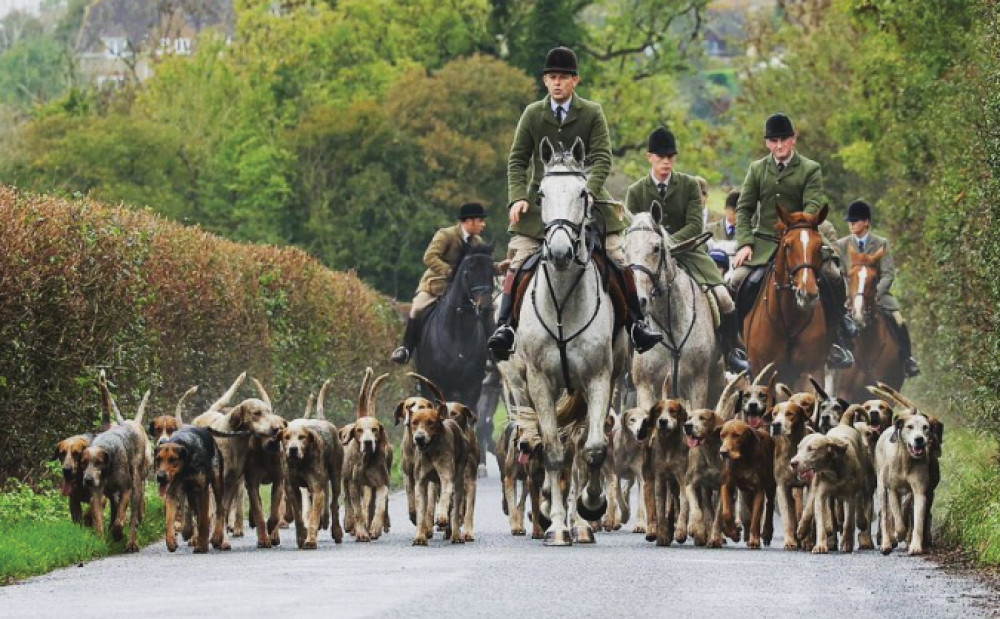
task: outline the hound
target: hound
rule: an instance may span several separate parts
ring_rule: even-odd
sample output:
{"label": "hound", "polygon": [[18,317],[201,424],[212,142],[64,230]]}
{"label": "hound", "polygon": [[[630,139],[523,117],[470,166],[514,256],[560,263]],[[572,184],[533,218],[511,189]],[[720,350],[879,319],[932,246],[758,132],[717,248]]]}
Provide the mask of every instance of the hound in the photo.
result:
{"label": "hound", "polygon": [[150,420],[147,430],[149,436],[154,446],[166,442],[171,436],[185,425],[182,414],[184,401],[197,392],[198,386],[193,386],[184,393],[178,401],[173,415],[160,415]]}
{"label": "hound", "polygon": [[356,542],[368,542],[379,538],[388,525],[388,492],[393,453],[384,428],[375,415],[375,405],[379,388],[389,374],[384,374],[372,381],[373,370],[367,368],[359,396],[356,421],[340,429],[341,439],[345,447],[344,464],[344,482],[347,488],[345,528],[353,532]]}
{"label": "hound", "polygon": [[[683,401],[665,397],[652,406],[648,414],[647,422],[653,429],[645,450],[643,497],[647,513],[646,540],[656,542],[657,546],[669,546],[673,536],[680,544],[686,540],[688,527],[688,506],[690,498],[686,501],[682,500],[681,493],[686,484],[686,475],[689,459],[689,448],[684,439],[684,427],[688,420],[687,407]],[[670,393],[666,380],[663,392],[664,396]]]}
{"label": "hound", "polygon": [[621,423],[615,428],[612,441],[615,464],[615,473],[621,486],[621,520],[623,524],[631,519],[631,494],[633,486],[638,484],[638,494],[636,520],[632,533],[647,533],[647,518],[643,470],[646,465],[648,440],[652,432],[655,421],[651,417],[650,412],[640,408],[631,408],[622,415]]}
{"label": "hound", "polygon": [[[72,522],[86,526],[93,526],[93,511],[90,505],[90,492],[83,481],[84,467],[82,463],[82,457],[84,452],[90,445],[95,435],[91,433],[86,433],[67,438],[57,443],[52,460],[61,463],[62,479],[61,491],[63,496],[68,497],[70,513]],[[113,501],[112,512],[117,513],[117,506]],[[89,505],[84,515],[82,507],[84,503]]]}
{"label": "hound", "polygon": [[744,421],[736,419],[727,422],[722,426],[720,452],[724,459],[721,495],[721,517],[724,530],[733,541],[739,541],[739,531],[736,526],[733,508],[733,495],[738,488],[745,504],[752,498],[752,509],[750,521],[743,524],[749,527],[748,549],[760,549],[762,540],[765,546],[769,546],[773,533],[773,515],[775,494],[774,463],[774,444],[769,433],[753,428]]}
{"label": "hound", "polygon": [[[283,511],[282,506],[285,500],[285,465],[281,447],[281,434],[287,426],[287,421],[274,413],[270,398],[263,385],[255,377],[252,380],[269,417],[268,430],[256,432],[251,436],[244,473],[246,490],[249,497],[251,525],[257,530],[258,548],[265,548],[280,545],[280,529],[279,524]],[[271,484],[270,511],[269,518],[265,522],[260,489],[260,485]]]}
{"label": "hound", "polygon": [[207,553],[209,544],[210,514],[209,504],[211,496],[218,504],[222,499],[221,476],[223,464],[211,432],[204,428],[186,426],[173,433],[171,437],[157,446],[155,460],[157,469],[156,476],[160,497],[164,499],[166,514],[165,542],[169,552],[176,552],[177,546],[175,528],[180,500],[183,496],[196,515],[197,529],[193,553]]}
{"label": "hound", "polygon": [[[774,404],[775,396],[775,383],[778,372],[772,372],[774,363],[766,366],[748,386],[738,391],[736,410],[736,416],[755,429],[764,426],[764,416]],[[771,372],[771,379],[765,384],[763,378]]]}
{"label": "hound", "polygon": [[[104,537],[104,498],[111,498],[113,508],[112,536],[115,541],[122,540],[127,510],[131,510],[129,538],[125,548],[127,552],[138,552],[137,528],[145,513],[145,482],[152,464],[151,449],[142,425],[142,420],[150,393],[146,391],[134,420],[123,421],[95,438],[82,454],[81,463],[84,467],[83,482],[90,491],[90,499],[94,528],[99,536]],[[106,391],[105,404],[110,403],[118,418],[121,418],[110,392]],[[119,502],[115,506],[115,494]],[[104,381],[102,388],[107,389]]]}
{"label": "hound", "polygon": [[790,462],[795,455],[803,438],[810,433],[807,424],[809,415],[808,410],[792,399],[784,402],[776,404],[772,412],[771,433],[774,443],[775,452],[773,469],[776,486],[777,505],[782,517],[785,543],[784,550],[794,550],[799,548],[802,540],[798,539],[796,531],[803,509],[803,490],[809,485],[804,481],[800,480],[791,467]]}
{"label": "hound", "polygon": [[830,396],[814,378],[810,377],[809,379],[815,390],[817,397],[817,403],[812,422],[817,431],[823,434],[828,433],[833,427],[837,426],[850,404],[842,398],[835,398]]}
{"label": "hound", "polygon": [[[281,442],[288,470],[286,499],[291,505],[295,522],[298,548],[314,550],[317,546],[317,538],[325,510],[329,510],[332,539],[338,544],[342,542],[343,534],[339,519],[339,498],[342,484],[343,448],[336,426],[323,418],[322,406],[330,381],[326,380],[320,389],[317,419],[294,419],[282,433]],[[302,495],[298,488],[307,488],[310,499],[309,521],[307,526],[303,520]]]}

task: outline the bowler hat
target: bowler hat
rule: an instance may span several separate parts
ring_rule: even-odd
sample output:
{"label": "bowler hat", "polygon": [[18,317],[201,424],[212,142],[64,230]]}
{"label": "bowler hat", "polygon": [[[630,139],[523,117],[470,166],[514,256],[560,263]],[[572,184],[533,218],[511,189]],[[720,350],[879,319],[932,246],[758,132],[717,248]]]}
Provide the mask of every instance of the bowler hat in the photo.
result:
{"label": "bowler hat", "polygon": [[554,73],[564,73],[574,75],[578,75],[578,62],[576,54],[571,48],[560,46],[552,49],[547,53],[545,61],[545,67],[542,72],[543,74]]}
{"label": "bowler hat", "polygon": [[678,153],[675,136],[666,128],[661,126],[652,132],[648,139],[648,145],[647,152],[662,156],[671,156]]}
{"label": "bowler hat", "polygon": [[791,119],[787,115],[780,113],[775,113],[768,117],[765,124],[765,138],[781,138],[792,137],[795,133]]}
{"label": "bowler hat", "polygon": [[872,218],[872,212],[869,204],[862,200],[854,200],[848,207],[846,220],[849,222],[863,221],[861,220],[870,221]]}
{"label": "bowler hat", "polygon": [[482,204],[475,202],[468,202],[461,205],[458,218],[460,220],[464,220],[472,218],[486,218],[487,216],[486,212]]}

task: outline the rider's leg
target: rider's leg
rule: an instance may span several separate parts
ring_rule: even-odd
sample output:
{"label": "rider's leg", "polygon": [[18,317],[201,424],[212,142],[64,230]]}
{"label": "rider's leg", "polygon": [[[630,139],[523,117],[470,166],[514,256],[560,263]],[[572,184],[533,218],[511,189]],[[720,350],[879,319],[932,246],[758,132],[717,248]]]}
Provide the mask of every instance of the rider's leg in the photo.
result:
{"label": "rider's leg", "polygon": [[835,369],[842,369],[852,367],[854,360],[851,350],[851,330],[849,325],[855,325],[847,314],[846,301],[846,283],[832,260],[824,261],[820,281],[820,299],[823,305],[828,331],[834,334],[834,342],[828,355],[827,362],[828,366]]}
{"label": "rider's leg", "polygon": [[403,344],[394,350],[390,358],[392,362],[403,365],[407,363],[418,342],[421,324],[421,318],[429,307],[439,298],[424,291],[419,291],[412,303],[409,316],[407,320],[404,333]]}
{"label": "rider's leg", "polygon": [[633,273],[631,269],[625,267],[625,257],[623,249],[623,240],[621,234],[609,234],[605,240],[605,253],[612,259],[608,261],[610,269],[615,275],[625,295],[628,311],[626,319],[626,327],[636,352],[640,354],[648,351],[663,339],[663,335],[650,327],[645,323],[638,297]]}
{"label": "rider's leg", "polygon": [[488,341],[488,346],[498,360],[507,360],[510,356],[514,344],[515,334],[511,318],[514,302],[514,297],[519,279],[517,276],[524,261],[537,251],[542,243],[538,239],[516,234],[511,237],[508,246],[508,255],[511,261],[505,280],[501,298],[500,312],[497,318],[497,329]]}
{"label": "rider's leg", "polygon": [[735,304],[725,285],[715,285],[711,290],[717,301],[720,313],[720,326],[718,332],[723,350],[725,351],[727,368],[732,372],[737,373],[745,370],[749,371],[749,364],[746,352],[739,340],[740,336],[740,326]]}
{"label": "rider's leg", "polygon": [[918,363],[912,355],[912,346],[910,337],[906,323],[900,311],[893,311],[891,315],[895,333],[900,347],[900,351],[899,358],[904,367],[904,372],[907,377],[914,377],[920,374],[920,369]]}

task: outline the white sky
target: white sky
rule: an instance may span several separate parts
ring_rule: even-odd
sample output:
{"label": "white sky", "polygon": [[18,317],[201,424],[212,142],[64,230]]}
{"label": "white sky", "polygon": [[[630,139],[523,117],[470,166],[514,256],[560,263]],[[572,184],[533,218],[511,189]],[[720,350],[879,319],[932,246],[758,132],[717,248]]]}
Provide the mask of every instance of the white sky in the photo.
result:
{"label": "white sky", "polygon": [[2,17],[14,10],[29,10],[36,13],[41,3],[41,0],[0,0],[0,17]]}

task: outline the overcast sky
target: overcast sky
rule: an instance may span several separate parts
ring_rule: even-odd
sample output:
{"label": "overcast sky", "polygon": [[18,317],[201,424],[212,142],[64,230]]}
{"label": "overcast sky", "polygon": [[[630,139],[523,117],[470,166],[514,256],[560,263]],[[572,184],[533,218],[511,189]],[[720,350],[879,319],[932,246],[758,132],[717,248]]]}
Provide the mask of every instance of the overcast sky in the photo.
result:
{"label": "overcast sky", "polygon": [[4,16],[15,9],[30,10],[37,13],[37,11],[41,3],[41,0],[0,0],[0,17]]}

